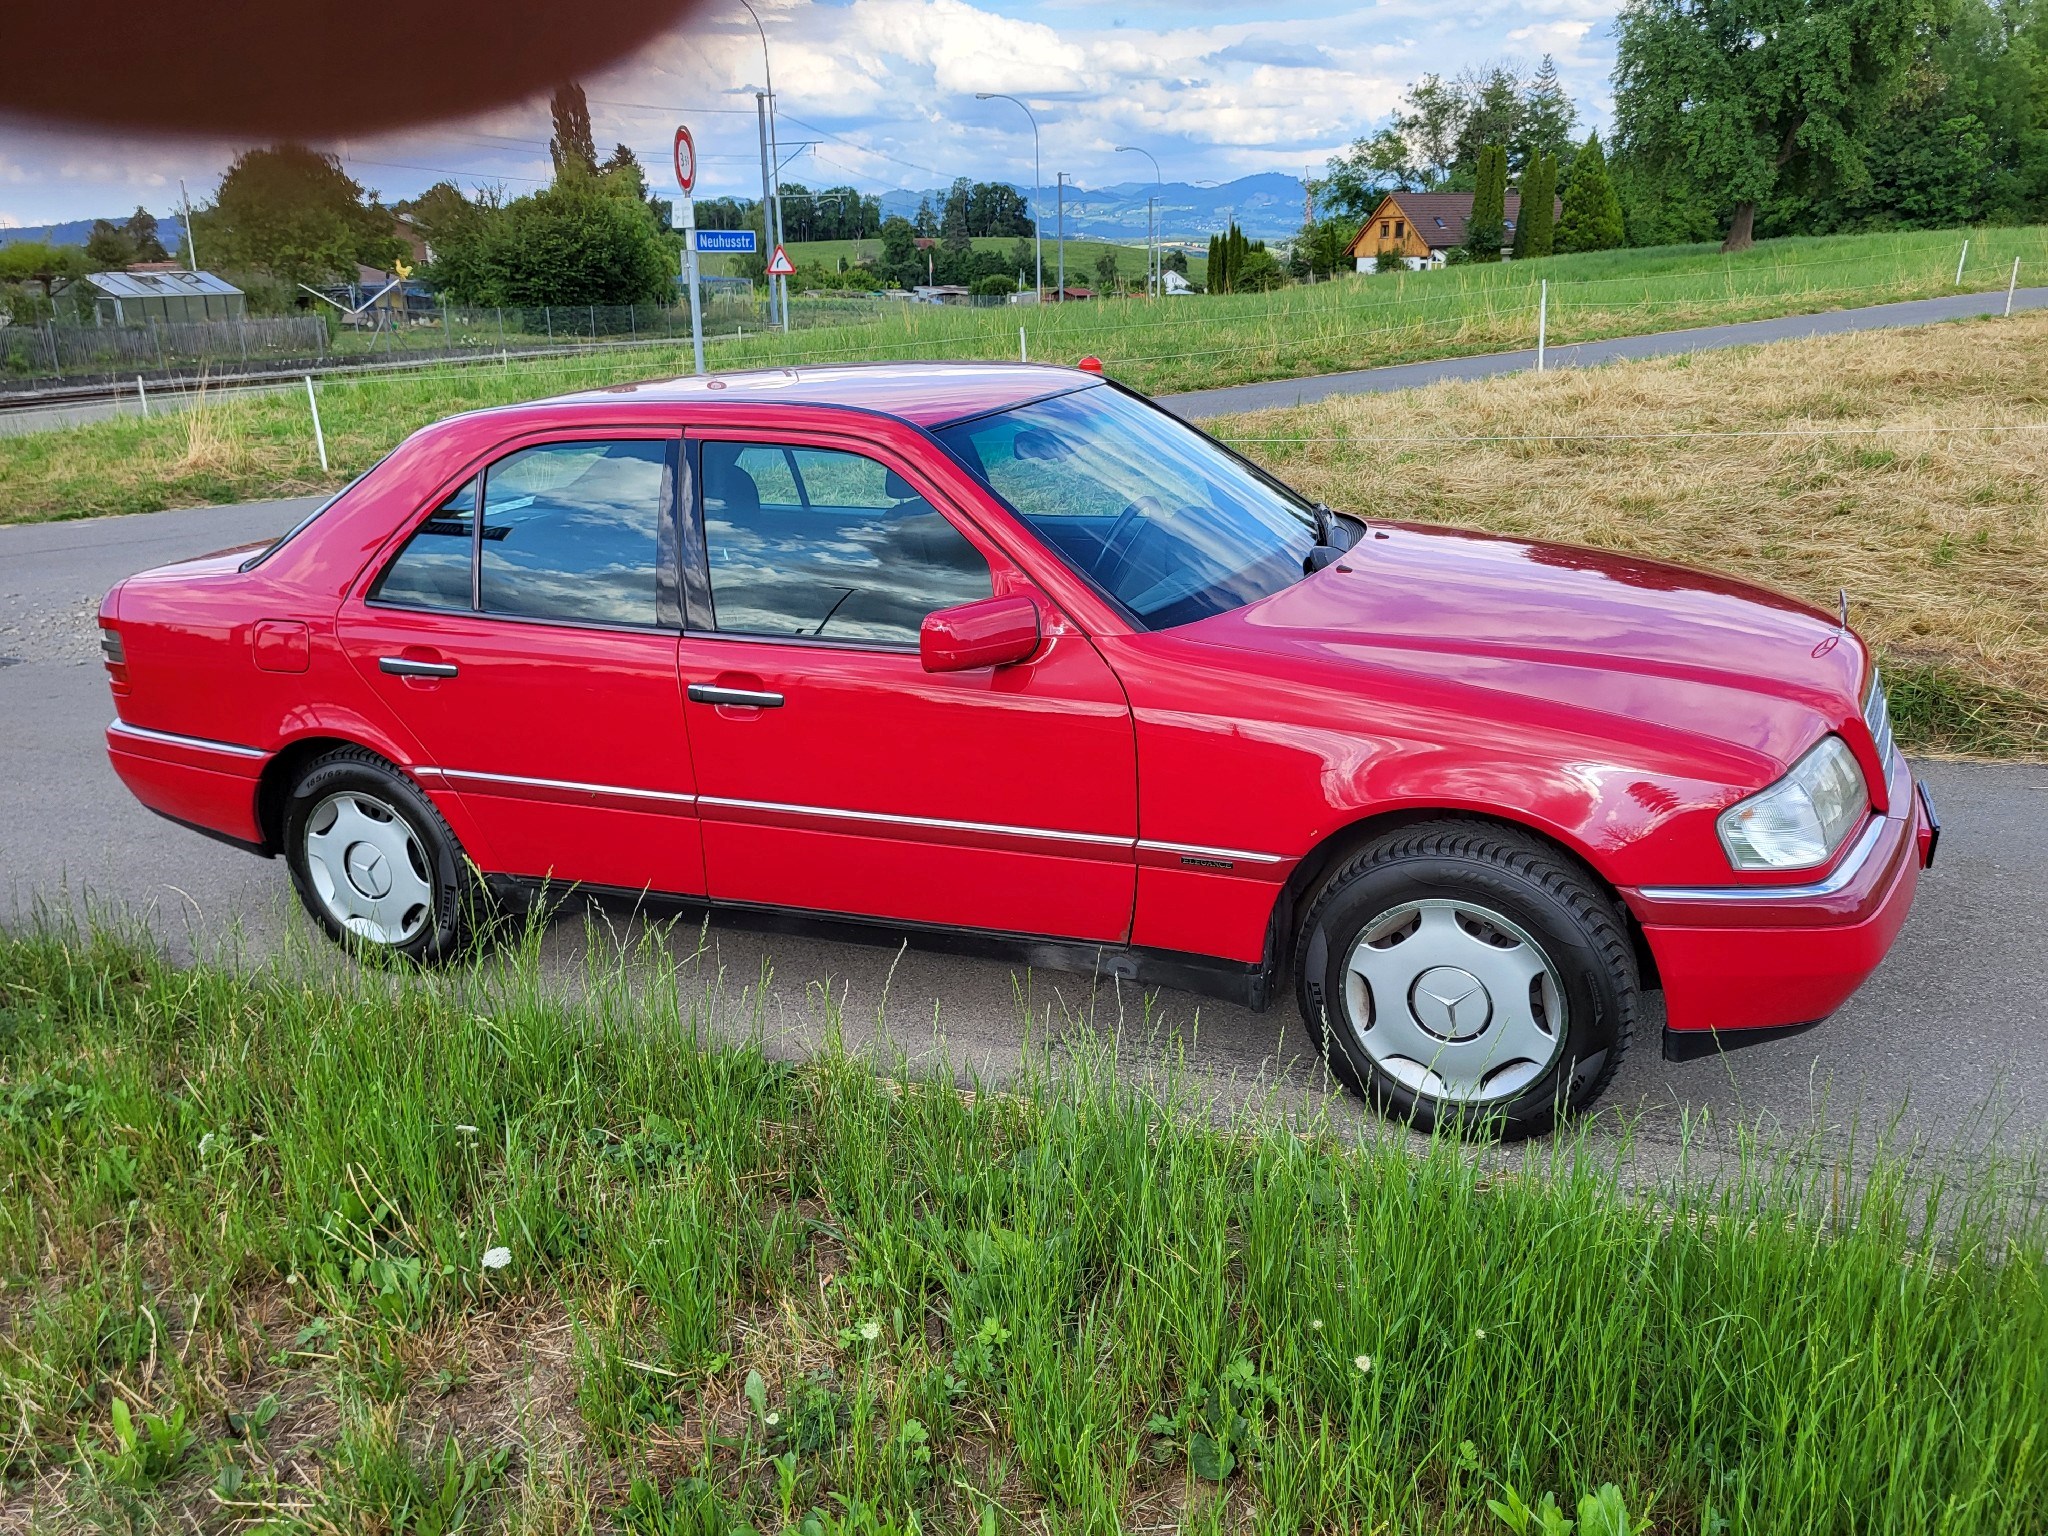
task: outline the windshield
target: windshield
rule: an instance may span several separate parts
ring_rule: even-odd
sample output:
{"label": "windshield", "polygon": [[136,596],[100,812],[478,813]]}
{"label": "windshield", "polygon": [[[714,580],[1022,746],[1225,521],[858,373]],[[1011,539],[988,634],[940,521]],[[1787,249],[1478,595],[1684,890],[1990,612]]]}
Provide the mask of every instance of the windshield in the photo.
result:
{"label": "windshield", "polygon": [[1316,512],[1168,413],[1111,387],[1093,387],[939,429],[936,435],[1065,561],[1149,629],[1170,628],[1243,606],[1299,581],[1318,536]]}

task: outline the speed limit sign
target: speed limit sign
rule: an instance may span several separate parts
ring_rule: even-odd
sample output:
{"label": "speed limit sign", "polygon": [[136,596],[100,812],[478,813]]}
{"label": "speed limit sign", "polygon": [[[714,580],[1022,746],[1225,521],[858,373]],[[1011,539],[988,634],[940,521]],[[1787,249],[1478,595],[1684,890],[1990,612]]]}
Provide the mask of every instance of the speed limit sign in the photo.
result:
{"label": "speed limit sign", "polygon": [[696,155],[693,137],[686,126],[679,126],[676,131],[674,146],[674,164],[678,186],[686,197],[692,194],[697,168]]}

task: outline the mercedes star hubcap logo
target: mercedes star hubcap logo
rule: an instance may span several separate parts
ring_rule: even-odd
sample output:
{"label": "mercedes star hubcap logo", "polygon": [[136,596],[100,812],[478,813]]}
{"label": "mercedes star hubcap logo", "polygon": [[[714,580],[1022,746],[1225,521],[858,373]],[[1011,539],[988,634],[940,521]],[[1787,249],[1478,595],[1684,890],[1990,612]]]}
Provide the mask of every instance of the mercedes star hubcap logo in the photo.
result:
{"label": "mercedes star hubcap logo", "polygon": [[1417,1020],[1432,1033],[1449,1040],[1465,1040],[1481,1032],[1491,1019],[1491,998],[1482,982],[1466,970],[1450,966],[1438,966],[1424,972],[1416,981],[1410,999]]}
{"label": "mercedes star hubcap logo", "polygon": [[346,858],[346,870],[350,880],[363,895],[373,899],[380,898],[390,891],[391,881],[384,854],[367,843],[358,843],[349,849]]}

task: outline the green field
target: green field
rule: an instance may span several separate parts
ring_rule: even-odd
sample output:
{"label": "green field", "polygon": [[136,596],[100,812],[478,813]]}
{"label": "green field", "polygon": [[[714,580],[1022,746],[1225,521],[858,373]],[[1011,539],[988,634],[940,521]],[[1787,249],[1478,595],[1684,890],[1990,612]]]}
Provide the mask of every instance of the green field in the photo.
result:
{"label": "green field", "polygon": [[[1539,282],[1549,282],[1549,341],[1557,343],[1952,293],[1961,235],[1938,232],[1765,242],[1735,258],[1705,246],[1607,253],[1410,274],[1358,275],[1261,294],[977,308],[799,298],[792,335],[763,330],[717,340],[708,351],[714,369],[905,359],[1017,358],[1021,339],[1032,360],[1070,364],[1093,353],[1123,382],[1157,393],[1530,346],[1536,337]],[[332,471],[319,472],[304,398],[290,392],[220,401],[197,413],[106,421],[75,429],[0,438],[0,523],[297,494],[342,484],[417,427],[454,411],[687,371],[688,347],[595,345],[576,355],[428,368],[400,374],[328,378],[321,390]],[[1974,231],[1964,289],[2002,289],[2017,258],[2023,280],[2048,271],[2048,228]]]}
{"label": "green field", "polygon": [[[1100,253],[1107,249],[1117,253],[1120,273],[1126,281],[1143,285],[1147,270],[1146,246],[1071,238],[1066,243],[1068,283],[1093,286]],[[842,258],[850,263],[877,258],[881,249],[879,239],[791,242],[787,250],[798,265],[820,264],[834,268]],[[1015,237],[983,237],[972,241],[977,251],[991,251],[1008,256],[1016,245]],[[1045,281],[1049,288],[1056,283],[1057,244],[1049,231],[1044,240]],[[1206,256],[1189,256],[1189,276],[1197,285],[1205,281]],[[703,270],[714,276],[731,270],[731,258],[708,257]],[[1026,287],[1030,281],[1030,272],[1026,272]]]}
{"label": "green field", "polygon": [[1514,1158],[1342,1128],[1324,1109],[1268,1103],[1223,1121],[1168,1068],[1124,1087],[1113,1052],[1077,1023],[1002,1086],[919,1076],[830,1047],[800,1067],[714,1036],[706,1020],[748,1012],[655,941],[620,957],[596,929],[573,997],[539,972],[536,944],[448,975],[386,974],[289,953],[259,972],[170,968],[134,942],[64,929],[0,940],[0,1280],[0,1466],[23,1529],[408,1536],[515,1531],[641,1536],[1399,1532],[1505,1536],[1515,1509],[1557,1499],[1585,1536],[1680,1533],[2032,1536],[2048,1526],[2048,1240],[2029,1167],[1922,1178],[1895,1155],[1771,1148],[1641,1185],[1612,1139],[1567,1141]]}

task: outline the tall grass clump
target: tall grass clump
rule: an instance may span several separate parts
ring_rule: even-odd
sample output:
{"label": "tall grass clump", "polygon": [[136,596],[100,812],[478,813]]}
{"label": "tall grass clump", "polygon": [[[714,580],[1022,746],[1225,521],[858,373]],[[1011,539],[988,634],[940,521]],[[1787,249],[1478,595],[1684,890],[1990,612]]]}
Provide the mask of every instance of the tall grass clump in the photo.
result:
{"label": "tall grass clump", "polygon": [[1926,1177],[1882,1151],[1850,1178],[1828,1163],[1751,1157],[1728,1174],[1635,1191],[1594,1141],[1569,1140],[1512,1167],[1477,1148],[1340,1136],[1314,1111],[1215,1114],[1172,1075],[1135,1085],[1095,1046],[1038,1057],[1001,1091],[828,1052],[801,1066],[708,1038],[712,1003],[653,942],[570,984],[544,978],[532,945],[441,976],[358,970],[290,954],[261,970],[173,969],[121,934],[54,926],[0,941],[0,1409],[7,1498],[53,1528],[97,1521],[214,1530],[598,1529],[637,1532],[1485,1531],[1549,1496],[1619,1531],[2036,1532],[2048,1525],[2048,1250],[2031,1180],[2012,1170]]}

